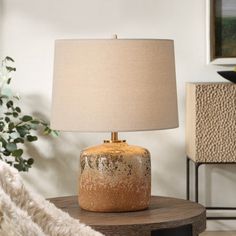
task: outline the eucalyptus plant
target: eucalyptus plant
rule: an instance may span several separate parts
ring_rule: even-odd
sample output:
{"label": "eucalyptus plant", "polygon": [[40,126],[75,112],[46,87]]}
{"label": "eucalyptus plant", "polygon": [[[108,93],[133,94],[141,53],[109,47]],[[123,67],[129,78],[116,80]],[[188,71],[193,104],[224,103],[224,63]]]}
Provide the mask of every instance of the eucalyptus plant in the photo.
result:
{"label": "eucalyptus plant", "polygon": [[14,62],[12,58],[7,56],[2,62],[0,68],[0,159],[15,167],[19,171],[28,171],[34,162],[34,158],[26,158],[24,155],[24,145],[28,142],[33,142],[38,140],[37,131],[42,131],[46,135],[50,134],[53,136],[57,136],[58,132],[50,128],[48,123],[36,117],[27,114],[23,114],[19,105],[20,97],[15,95],[11,89],[10,84],[12,79],[12,75],[17,69],[13,66]]}

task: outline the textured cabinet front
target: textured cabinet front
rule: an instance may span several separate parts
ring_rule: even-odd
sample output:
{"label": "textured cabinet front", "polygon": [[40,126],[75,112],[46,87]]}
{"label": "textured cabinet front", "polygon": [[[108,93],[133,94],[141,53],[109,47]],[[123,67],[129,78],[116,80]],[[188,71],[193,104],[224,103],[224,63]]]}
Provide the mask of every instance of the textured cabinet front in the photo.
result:
{"label": "textured cabinet front", "polygon": [[197,162],[236,162],[236,84],[228,83],[188,83],[186,90],[186,154],[192,159]]}

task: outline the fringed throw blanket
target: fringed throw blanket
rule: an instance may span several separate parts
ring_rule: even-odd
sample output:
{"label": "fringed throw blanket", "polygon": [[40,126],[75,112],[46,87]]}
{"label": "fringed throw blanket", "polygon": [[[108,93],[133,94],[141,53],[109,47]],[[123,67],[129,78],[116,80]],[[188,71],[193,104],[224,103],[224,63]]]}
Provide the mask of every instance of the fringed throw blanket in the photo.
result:
{"label": "fringed throw blanket", "polygon": [[16,170],[0,160],[0,236],[102,236],[102,234],[81,223],[56,207],[44,198],[29,191],[26,188],[23,184],[20,176]]}

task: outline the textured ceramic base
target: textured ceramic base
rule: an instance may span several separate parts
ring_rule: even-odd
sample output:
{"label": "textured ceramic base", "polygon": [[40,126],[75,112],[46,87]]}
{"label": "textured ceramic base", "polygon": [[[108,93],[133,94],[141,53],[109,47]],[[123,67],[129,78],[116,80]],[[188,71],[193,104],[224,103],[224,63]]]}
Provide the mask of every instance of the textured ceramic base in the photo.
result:
{"label": "textured ceramic base", "polygon": [[150,201],[151,187],[151,172],[150,155],[147,149],[135,146],[130,146],[125,143],[105,143],[105,144],[89,148],[83,151],[80,158],[81,170],[79,185],[79,204],[81,208],[91,211],[106,212],[113,212],[134,211],[146,209],[148,206]]}

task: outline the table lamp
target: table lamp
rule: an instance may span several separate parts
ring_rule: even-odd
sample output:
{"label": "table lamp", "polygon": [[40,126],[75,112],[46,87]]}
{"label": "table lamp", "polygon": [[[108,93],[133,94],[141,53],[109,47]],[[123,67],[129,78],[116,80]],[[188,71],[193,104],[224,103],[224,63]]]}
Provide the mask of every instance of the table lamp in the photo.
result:
{"label": "table lamp", "polygon": [[54,74],[52,102],[51,125],[53,129],[65,131],[96,132],[111,132],[111,140],[105,140],[103,144],[85,149],[80,156],[80,168],[78,201],[81,208],[91,211],[100,212],[117,212],[142,210],[148,208],[151,192],[151,166],[149,150],[141,147],[128,145],[125,140],[118,140],[118,132],[125,131],[141,131],[167,129],[178,127],[177,100],[175,75],[174,46],[172,40],[156,39],[118,39],[76,39],[56,40],[55,45]]}

